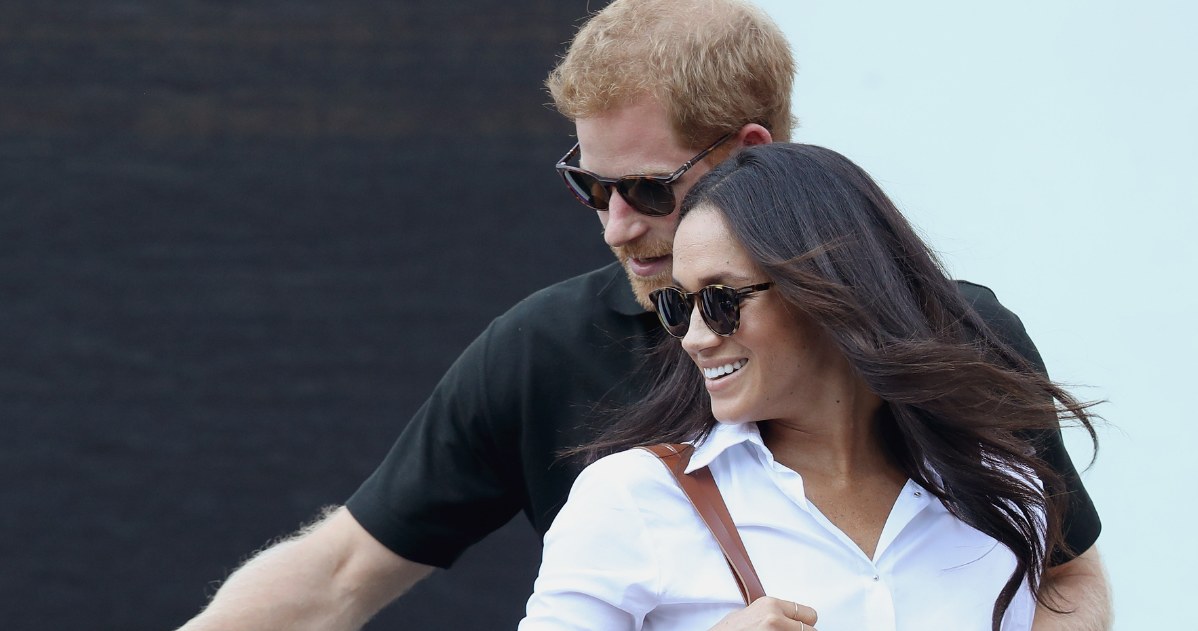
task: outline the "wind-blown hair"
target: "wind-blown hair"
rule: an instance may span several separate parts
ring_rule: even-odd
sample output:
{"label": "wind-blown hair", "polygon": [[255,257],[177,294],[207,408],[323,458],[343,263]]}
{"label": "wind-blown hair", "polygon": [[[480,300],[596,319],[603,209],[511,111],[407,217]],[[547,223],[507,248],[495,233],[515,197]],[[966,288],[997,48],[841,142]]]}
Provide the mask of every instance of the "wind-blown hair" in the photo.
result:
{"label": "wind-blown hair", "polygon": [[[1034,451],[1035,437],[1059,429],[1060,420],[1073,419],[1086,428],[1096,445],[1088,408],[1045,377],[992,330],[966,302],[937,259],[897,209],[865,172],[838,153],[811,145],[771,144],[741,150],[702,178],[683,200],[682,217],[699,206],[720,213],[732,235],[788,304],[814,322],[827,334],[870,390],[884,400],[875,422],[891,457],[910,478],[936,495],[954,515],[1012,550],[1017,566],[995,603],[992,621],[995,629],[1025,577],[1040,603],[1051,606],[1040,588],[1042,574],[1054,553],[1068,554],[1060,528],[1065,505],[1062,478]],[[646,398],[622,411],[616,422],[588,449],[591,456],[638,445],[706,437],[715,423],[700,374],[675,339],[667,338],[655,354],[661,368]]]}
{"label": "wind-blown hair", "polygon": [[750,122],[764,126],[775,140],[788,140],[794,122],[791,115],[791,96],[795,65],[787,40],[779,27],[760,9],[740,0],[617,0],[589,18],[574,37],[567,52],[547,78],[546,85],[559,112],[571,120],[607,113],[647,95],[664,105],[675,136],[686,146],[698,148]]}

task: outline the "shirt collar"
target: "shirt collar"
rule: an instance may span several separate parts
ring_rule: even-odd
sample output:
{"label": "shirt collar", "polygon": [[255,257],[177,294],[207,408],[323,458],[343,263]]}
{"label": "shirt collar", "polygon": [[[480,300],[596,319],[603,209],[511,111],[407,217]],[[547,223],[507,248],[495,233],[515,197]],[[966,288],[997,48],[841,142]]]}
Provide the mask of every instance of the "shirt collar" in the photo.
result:
{"label": "shirt collar", "polygon": [[[756,422],[729,424],[717,421],[714,428],[705,439],[693,442],[695,449],[686,469],[686,473],[690,473],[700,468],[708,466],[723,453],[732,447],[747,442],[753,447],[769,462],[773,461],[772,453],[764,443]],[[928,470],[932,485],[943,486],[942,476],[929,466]],[[922,492],[927,490],[919,487]]]}
{"label": "shirt collar", "polygon": [[599,291],[599,295],[605,304],[610,308],[621,315],[636,316],[650,312],[638,303],[633,292],[625,271],[618,261],[609,265],[605,271],[608,280]]}
{"label": "shirt collar", "polygon": [[695,444],[695,450],[686,469],[687,474],[700,468],[708,466],[720,455],[734,446],[746,443],[756,447],[758,451],[772,460],[757,427],[757,423],[749,422],[745,423],[729,424],[717,422],[715,426],[705,439]]}

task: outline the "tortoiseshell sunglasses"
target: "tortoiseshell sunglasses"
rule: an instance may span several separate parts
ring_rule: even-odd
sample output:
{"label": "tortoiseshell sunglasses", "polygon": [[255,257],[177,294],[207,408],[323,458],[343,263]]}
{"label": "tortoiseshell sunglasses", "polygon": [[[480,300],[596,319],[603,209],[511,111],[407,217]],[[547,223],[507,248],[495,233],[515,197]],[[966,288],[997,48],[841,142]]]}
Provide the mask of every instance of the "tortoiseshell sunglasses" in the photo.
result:
{"label": "tortoiseshell sunglasses", "polygon": [[730,133],[720,138],[686,162],[671,174],[663,176],[647,175],[628,175],[618,178],[605,178],[579,167],[566,164],[576,157],[580,148],[578,142],[559,160],[555,167],[574,196],[587,207],[597,210],[608,210],[613,188],[635,211],[648,216],[655,217],[666,216],[673,212],[677,202],[672,185],[691,168],[716,148],[734,135]]}
{"label": "tortoiseshell sunglasses", "polygon": [[693,293],[688,293],[677,287],[667,287],[653,291],[649,295],[661,323],[670,335],[681,338],[685,336],[689,328],[693,306],[697,297],[701,317],[713,333],[722,337],[732,336],[738,329],[740,320],[740,302],[750,295],[770,288],[774,283],[766,282],[738,288],[715,284],[706,286]]}

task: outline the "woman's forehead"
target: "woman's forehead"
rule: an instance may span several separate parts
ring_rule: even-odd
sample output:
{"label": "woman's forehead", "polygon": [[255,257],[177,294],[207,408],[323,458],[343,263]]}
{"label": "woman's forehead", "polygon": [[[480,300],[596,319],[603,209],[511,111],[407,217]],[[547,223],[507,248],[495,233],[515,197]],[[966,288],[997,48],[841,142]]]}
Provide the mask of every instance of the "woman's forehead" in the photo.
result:
{"label": "woman's forehead", "polygon": [[742,284],[754,282],[759,275],[753,262],[728,229],[722,215],[713,207],[700,205],[682,219],[675,234],[673,254],[673,274],[676,280],[686,286],[696,284],[700,286],[713,283],[726,284]]}

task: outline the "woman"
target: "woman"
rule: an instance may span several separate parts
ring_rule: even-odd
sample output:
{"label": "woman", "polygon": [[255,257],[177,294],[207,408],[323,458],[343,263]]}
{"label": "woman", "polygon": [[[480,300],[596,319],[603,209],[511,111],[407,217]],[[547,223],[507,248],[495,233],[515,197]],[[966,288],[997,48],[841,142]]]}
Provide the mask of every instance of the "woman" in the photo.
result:
{"label": "woman", "polygon": [[718,548],[665,468],[648,451],[628,450],[600,459],[585,470],[547,535],[542,568],[521,629],[682,629],[753,628],[767,611],[787,616],[781,628],[808,629],[818,621],[820,631],[872,629],[1030,629],[1046,559],[1061,548],[1060,497],[1049,492],[1061,483],[1023,437],[1028,431],[1057,427],[1059,417],[1074,417],[1093,434],[1085,406],[1038,374],[975,315],[932,254],[867,174],[838,154],[815,146],[774,144],[746,149],[705,176],[684,200],[673,251],[675,287],[658,290],[652,297],[664,327],[682,342],[664,346],[665,366],[647,398],[628,412],[592,450],[597,453],[662,442],[695,441],[690,468],[709,466],[769,596],[745,609]]}

